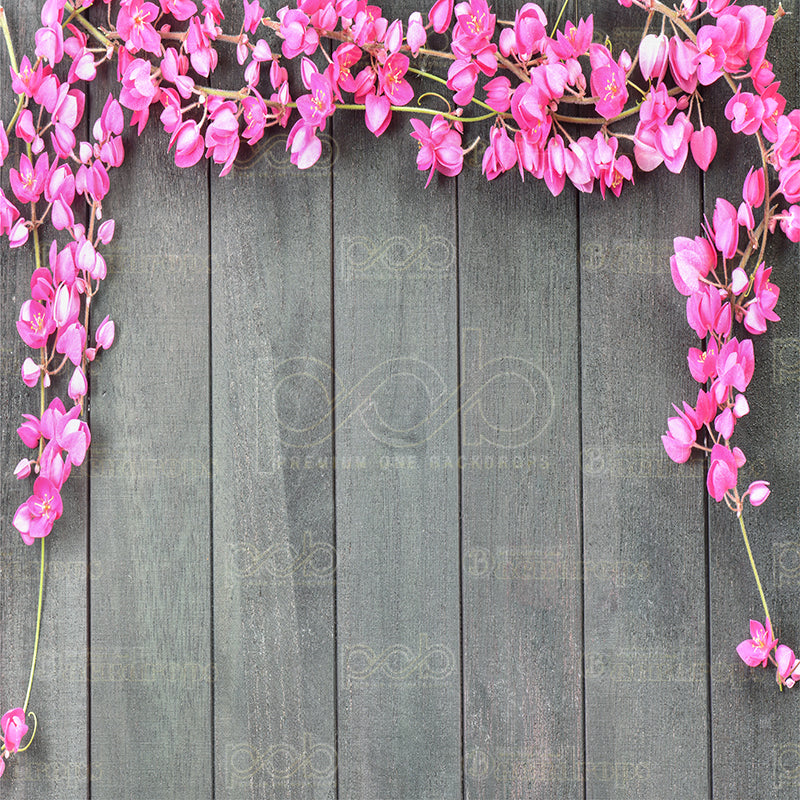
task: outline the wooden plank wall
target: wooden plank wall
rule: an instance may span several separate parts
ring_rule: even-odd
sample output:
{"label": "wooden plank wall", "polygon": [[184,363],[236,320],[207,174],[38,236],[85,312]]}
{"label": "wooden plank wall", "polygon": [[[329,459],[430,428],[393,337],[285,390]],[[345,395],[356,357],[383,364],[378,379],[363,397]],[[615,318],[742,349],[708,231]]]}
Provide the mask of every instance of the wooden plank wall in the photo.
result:
{"label": "wooden plank wall", "polygon": [[[480,144],[457,180],[435,178],[426,190],[407,120],[398,117],[380,140],[365,130],[359,114],[338,113],[324,135],[324,157],[307,173],[290,166],[283,131],[242,152],[231,177],[218,179],[218,168],[175,169],[156,124],[131,146],[105,207],[119,224],[96,314],[115,317],[118,343],[92,369],[92,455],[65,497],[65,519],[48,540],[48,578],[41,654],[32,703],[42,726],[30,751],[10,761],[2,790],[9,798],[223,798],[227,800],[438,800],[454,798],[684,799],[799,795],[798,693],[776,691],[771,673],[747,670],[733,651],[761,610],[734,518],[706,502],[702,462],[674,466],[659,445],[671,402],[693,397],[684,351],[695,343],[667,269],[674,235],[698,235],[700,214],[719,194],[735,201],[744,175],[741,145],[725,135],[714,172],[644,175],[617,201],[567,191],[553,199],[543,185],[510,174],[488,185],[480,174]],[[740,441],[751,459],[745,474],[772,480],[776,495],[750,519],[753,545],[781,637],[800,643],[797,526],[800,347],[797,249],[782,244],[771,251],[783,320],[756,350],[757,375]],[[31,273],[25,258],[5,251],[0,311],[3,475],[0,484],[6,523],[0,568],[0,695],[4,708],[21,702],[28,677],[38,563],[9,524],[24,492],[8,474],[20,456],[16,420],[34,401],[15,378],[25,350],[13,326]],[[788,0],[775,55],[788,97],[798,103],[798,0]],[[610,2],[583,0],[579,11],[595,14],[596,35],[632,46],[641,17]],[[38,10],[20,0],[6,8],[29,49]],[[89,111],[97,115],[110,86],[98,80]],[[415,3],[405,0],[385,12],[406,18]],[[505,0],[495,8],[506,19],[515,9]],[[561,3],[542,4],[553,20]],[[703,110],[723,128],[721,111]]]}

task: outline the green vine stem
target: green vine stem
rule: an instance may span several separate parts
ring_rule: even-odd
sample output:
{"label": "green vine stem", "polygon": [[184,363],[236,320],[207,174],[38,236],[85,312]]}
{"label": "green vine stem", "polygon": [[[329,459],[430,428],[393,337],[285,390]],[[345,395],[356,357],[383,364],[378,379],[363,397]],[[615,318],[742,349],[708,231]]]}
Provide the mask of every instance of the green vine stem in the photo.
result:
{"label": "green vine stem", "polygon": [[757,569],[755,563],[749,542],[743,516],[740,512],[738,518],[750,564],[757,586],[769,629],[772,631],[772,623],[764,593]]}
{"label": "green vine stem", "polygon": [[30,698],[33,682],[37,658],[40,635],[43,601],[45,570],[45,538],[41,537],[40,562],[40,572],[36,626],[34,646],[30,673],[26,695],[23,707],[23,711],[27,712],[27,708]]}

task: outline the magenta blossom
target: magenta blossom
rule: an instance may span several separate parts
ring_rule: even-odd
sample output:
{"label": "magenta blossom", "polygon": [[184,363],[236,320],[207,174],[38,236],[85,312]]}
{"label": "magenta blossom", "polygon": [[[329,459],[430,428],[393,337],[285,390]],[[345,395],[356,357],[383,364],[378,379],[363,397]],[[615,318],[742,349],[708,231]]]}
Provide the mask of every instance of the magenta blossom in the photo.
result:
{"label": "magenta blossom", "polygon": [[0,728],[4,741],[5,750],[9,753],[14,753],[18,750],[22,740],[28,732],[28,727],[25,721],[25,711],[21,708],[16,708],[6,712],[0,719]]}
{"label": "magenta blossom", "polygon": [[430,169],[426,187],[430,184],[434,169],[449,177],[455,176],[460,173],[463,165],[463,151],[461,147],[461,137],[460,133],[452,129],[449,122],[441,115],[436,115],[429,129],[421,120],[411,119],[414,132],[410,135],[419,142],[420,148],[417,158],[417,165],[420,170]]}
{"label": "magenta blossom", "polygon": [[25,544],[31,545],[35,538],[41,538],[47,536],[52,529],[54,522],[61,516],[63,509],[62,501],[59,492],[53,483],[47,477],[38,477],[34,483],[34,493],[29,499],[20,505],[14,515],[12,524],[19,532]]}
{"label": "magenta blossom", "polygon": [[750,630],[751,638],[740,643],[737,647],[737,653],[748,666],[766,666],[771,650],[777,643],[772,631],[770,620],[766,619],[766,628],[760,622],[750,619]]}
{"label": "magenta blossom", "polygon": [[781,645],[776,648],[775,659],[777,667],[776,678],[779,684],[783,683],[790,689],[800,678],[800,660],[797,659],[792,649],[785,645]]}
{"label": "magenta blossom", "polygon": [[709,468],[707,478],[707,487],[710,495],[719,503],[728,491],[735,489],[738,478],[738,470],[745,462],[744,454],[737,446],[732,449],[720,444],[715,444],[711,451]]}

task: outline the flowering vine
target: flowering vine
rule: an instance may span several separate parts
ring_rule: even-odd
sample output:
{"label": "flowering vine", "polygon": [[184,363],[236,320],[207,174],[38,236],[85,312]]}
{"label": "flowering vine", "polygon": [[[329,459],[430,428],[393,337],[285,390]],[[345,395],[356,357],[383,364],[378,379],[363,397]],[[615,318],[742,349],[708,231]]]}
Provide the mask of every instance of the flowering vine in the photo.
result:
{"label": "flowering vine", "polygon": [[[382,136],[395,114],[409,114],[417,162],[429,185],[435,173],[457,176],[472,145],[463,143],[466,126],[484,124],[482,170],[489,181],[511,170],[543,181],[555,196],[569,183],[580,191],[619,195],[638,170],[681,172],[689,158],[706,171],[716,155],[717,134],[701,115],[701,91],[722,79],[732,90],[724,112],[733,132],[755,137],[761,157],[743,179],[741,201],[716,198],[711,220],[703,220],[701,236],[676,236],[670,266],[676,289],[687,297],[686,317],[701,341],[687,353],[689,370],[700,385],[695,402],[675,407],[662,440],[669,458],[682,463],[698,450],[708,459],[708,494],[736,513],[765,614],[765,624],[751,620],[750,635],[736,650],[749,666],[775,665],[778,685],[790,687],[800,678],[800,662],[788,645],[778,644],[744,525],[744,500],[757,507],[769,497],[769,483],[758,479],[740,492],[738,474],[746,455],[732,442],[737,422],[750,411],[745,393],[756,368],[752,339],[779,318],[775,310],[779,294],[764,259],[767,238],[779,228],[793,243],[800,240],[800,110],[789,110],[766,55],[770,34],[784,12],[722,0],[683,0],[671,8],[658,0],[618,0],[645,13],[637,53],[614,53],[609,43],[594,41],[593,16],[552,27],[538,4],[526,2],[511,20],[498,20],[485,0],[436,0],[429,10],[394,20],[366,0],[301,0],[268,16],[258,0],[242,0],[243,20],[238,30],[227,30],[220,0],[45,0],[33,55],[17,61],[8,19],[0,6],[0,18],[17,104],[9,123],[0,126],[0,233],[12,249],[30,245],[34,262],[29,297],[21,305],[16,329],[32,353],[20,365],[23,383],[38,392],[38,413],[25,413],[17,433],[30,452],[13,470],[19,480],[33,478],[30,496],[18,506],[11,522],[27,546],[39,539],[41,564],[35,644],[25,701],[0,717],[0,775],[9,756],[28,748],[36,729],[36,716],[28,710],[38,649],[44,579],[45,540],[64,511],[61,493],[73,467],[82,465],[93,437],[84,416],[90,364],[115,341],[114,323],[108,316],[93,328],[90,309],[107,271],[103,248],[113,240],[115,223],[102,208],[114,170],[124,162],[123,130],[130,125],[140,133],[156,115],[178,167],[190,167],[206,158],[230,173],[242,142],[254,146],[271,127],[287,128],[291,163],[304,170],[314,165],[323,153],[320,134],[337,111],[358,111],[372,134]],[[86,139],[79,138],[86,105],[85,88],[101,70],[115,70],[118,94],[109,94]],[[243,74],[241,87],[232,91],[209,86],[221,45],[233,48]],[[430,34],[450,34],[447,51],[429,48]],[[299,60],[301,86],[290,86],[287,62]],[[441,74],[421,68],[421,57],[440,66]],[[618,123],[635,120],[634,133],[620,132]],[[436,92],[414,88],[420,79],[439,88]]]}

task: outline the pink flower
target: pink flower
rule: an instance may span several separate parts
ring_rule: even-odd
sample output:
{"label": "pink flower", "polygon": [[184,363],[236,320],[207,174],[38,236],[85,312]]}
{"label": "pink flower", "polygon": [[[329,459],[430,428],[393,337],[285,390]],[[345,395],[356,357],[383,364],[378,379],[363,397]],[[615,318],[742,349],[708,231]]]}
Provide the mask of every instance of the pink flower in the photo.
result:
{"label": "pink flower", "polygon": [[715,444],[710,455],[710,463],[707,478],[707,487],[710,495],[718,502],[722,500],[726,492],[735,488],[738,480],[738,468],[745,463],[744,455],[739,448],[733,448],[733,451],[721,444]]}
{"label": "pink flower", "polygon": [[264,11],[260,6],[258,0],[244,0],[244,10],[245,14],[244,21],[244,31],[254,35],[264,15]]}
{"label": "pink flower", "polygon": [[673,35],[670,39],[669,48],[669,59],[670,69],[676,82],[685,93],[691,94],[695,91],[697,84],[697,72],[698,52],[696,44]]}
{"label": "pink flower", "polygon": [[472,101],[479,71],[477,64],[471,60],[458,58],[453,62],[448,70],[447,87],[454,92],[453,101],[460,106],[466,106]]}
{"label": "pink flower", "polygon": [[158,99],[158,85],[151,75],[151,63],[143,59],[134,59],[128,66],[123,75],[122,82],[122,88],[119,99],[121,105],[134,111],[146,111],[151,103]]}
{"label": "pink flower", "polygon": [[86,331],[82,324],[75,322],[66,327],[59,329],[56,341],[56,351],[67,356],[72,363],[76,366],[80,364],[86,344]]}
{"label": "pink flower", "polygon": [[28,459],[22,458],[18,463],[14,470],[14,476],[19,480],[25,479],[30,475],[33,464],[35,463]]}
{"label": "pink flower", "polygon": [[87,380],[83,371],[80,366],[76,366],[68,385],[68,394],[71,399],[76,402],[81,398],[86,395],[88,388]]}
{"label": "pink flower", "polygon": [[161,40],[160,36],[151,23],[159,16],[159,8],[152,3],[136,0],[130,0],[121,4],[116,24],[117,30],[124,40],[128,50],[133,53],[143,49],[155,55],[160,55],[161,47]]}
{"label": "pink flower", "polygon": [[224,176],[231,170],[238,151],[240,142],[239,135],[239,123],[228,103],[215,113],[211,122],[206,129],[205,142],[208,151],[208,155],[217,164],[224,164],[219,176]]}
{"label": "pink flower", "polygon": [[28,732],[28,727],[25,721],[25,711],[21,708],[15,708],[5,713],[0,720],[0,727],[4,741],[4,746],[8,753],[15,753],[18,749],[22,740]]}
{"label": "pink flower", "polygon": [[390,99],[384,95],[378,96],[375,92],[371,92],[364,97],[365,111],[365,121],[368,129],[377,136],[380,136],[387,128],[392,116]]}
{"label": "pink flower", "polygon": [[[47,536],[52,529],[54,522],[61,516],[63,507],[60,495],[56,487],[48,478],[39,476],[34,483],[34,493],[29,499],[19,506],[13,518],[12,524],[19,532],[25,544],[31,545],[34,539]],[[4,716],[0,724],[4,731],[6,716]],[[8,739],[5,744],[8,748]],[[24,736],[23,732],[20,737]]]}
{"label": "pink flower", "polygon": [[749,497],[750,503],[754,506],[760,506],[770,495],[769,483],[765,481],[754,481],[749,486],[743,497]]}
{"label": "pink flower", "polygon": [[113,343],[115,336],[115,323],[107,315],[100,324],[97,329],[95,335],[98,349],[108,349]]}
{"label": "pink flower", "polygon": [[389,99],[393,105],[401,106],[406,105],[413,99],[414,95],[412,87],[404,78],[409,66],[409,61],[408,57],[399,53],[395,53],[387,58],[383,66],[379,68],[379,85],[381,90]]}
{"label": "pink flower", "polygon": [[318,72],[314,71],[310,76],[308,83],[311,94],[300,96],[297,100],[297,107],[303,119],[309,125],[324,130],[327,119],[333,114],[335,109],[332,88],[330,82],[326,76]]}
{"label": "pink flower", "polygon": [[510,80],[504,76],[499,76],[487,82],[483,87],[487,97],[486,102],[493,109],[499,113],[507,111],[510,107],[512,94]]}
{"label": "pink flower", "polygon": [[789,240],[796,243],[800,241],[800,206],[793,204],[790,208],[777,217],[780,221],[780,227]]}
{"label": "pink flower", "polygon": [[668,64],[669,46],[669,41],[666,35],[647,34],[641,41],[638,49],[640,70],[645,80],[655,79],[657,83],[662,81],[665,75]]}
{"label": "pink flower", "polygon": [[9,180],[13,191],[17,199],[24,204],[38,201],[44,189],[50,170],[49,159],[47,153],[42,153],[37,159],[34,167],[27,155],[20,155],[20,167],[19,171],[13,168],[9,170]]}
{"label": "pink flower", "polygon": [[49,309],[42,307],[40,303],[32,300],[27,300],[22,305],[17,326],[18,332],[25,343],[32,348],[37,349],[45,345],[49,336],[56,330],[56,324]]}
{"label": "pink flower", "polygon": [[417,158],[417,165],[420,170],[430,169],[426,187],[430,184],[434,169],[449,177],[459,174],[463,165],[463,151],[461,147],[461,135],[450,127],[450,123],[441,115],[436,115],[429,128],[420,120],[411,118],[411,123],[415,131],[410,135],[419,142],[420,148]]}
{"label": "pink flower", "polygon": [[692,124],[683,112],[678,112],[672,124],[663,124],[656,128],[654,141],[656,149],[663,159],[668,170],[675,174],[681,173],[688,154],[689,144],[693,130]]}
{"label": "pink flower", "polygon": [[739,343],[737,337],[733,337],[722,346],[717,357],[717,377],[712,386],[712,392],[717,403],[721,404],[725,402],[731,386],[741,392],[745,391],[752,377],[754,370],[754,353],[752,340],[746,339]]}
{"label": "pink flower", "polygon": [[40,367],[29,357],[27,357],[22,364],[21,371],[22,379],[26,386],[32,388],[37,384],[41,373]]}
{"label": "pink flower", "polygon": [[764,202],[765,186],[765,180],[763,167],[756,170],[751,166],[745,179],[743,186],[743,199],[751,206],[759,206]]}
{"label": "pink flower", "polygon": [[301,119],[297,121],[291,130],[287,139],[287,149],[291,148],[290,161],[301,169],[308,169],[316,163],[322,153],[322,143],[316,136],[316,128],[305,120]]}
{"label": "pink flower", "polygon": [[670,262],[673,280],[678,291],[687,297],[700,289],[701,279],[706,277],[710,271],[716,267],[717,261],[717,253],[706,239],[702,237],[697,237],[693,240],[686,237],[675,237],[674,242],[675,254],[671,257]]}
{"label": "pink flower", "polygon": [[469,0],[469,2],[461,2],[454,8],[457,20],[453,30],[452,50],[459,57],[466,58],[482,49],[488,44],[494,32],[496,17],[491,13],[486,0]]}
{"label": "pink flower", "polygon": [[488,180],[492,180],[504,172],[514,167],[517,160],[517,151],[513,141],[509,138],[505,128],[494,126],[490,132],[490,143],[484,154],[482,162],[482,170]]}
{"label": "pink flower", "polygon": [[703,171],[707,171],[710,164],[716,154],[717,146],[717,138],[713,127],[706,126],[693,132],[690,138],[690,148],[694,161]]}
{"label": "pink flower", "polygon": [[[794,203],[800,201],[800,161],[794,160],[778,171],[780,180],[778,190],[783,195],[789,203]],[[21,198],[17,195],[18,199],[24,202]]]}
{"label": "pink flower", "polygon": [[211,17],[207,15],[205,20],[202,24],[196,15],[190,18],[188,33],[185,44],[187,53],[189,53],[191,65],[199,74],[207,78],[216,67],[218,59],[218,55],[211,43],[216,37],[217,33]]}
{"label": "pink flower", "polygon": [[453,9],[453,0],[436,0],[429,13],[429,21],[436,33],[442,33],[448,29],[451,21]]}
{"label": "pink flower", "polygon": [[176,145],[175,162],[178,167],[189,167],[197,163],[203,156],[205,150],[203,138],[196,121],[188,120],[177,127],[172,134],[169,142],[168,149]]}
{"label": "pink flower", "polygon": [[767,321],[779,321],[780,317],[773,310],[777,302],[780,292],[780,288],[769,282],[772,267],[768,267],[762,262],[756,270],[753,282],[754,299],[745,305],[744,327],[751,333],[758,334],[766,332]]}
{"label": "pink flower", "polygon": [[591,94],[597,98],[595,105],[597,112],[606,119],[610,119],[618,115],[624,107],[628,97],[625,72],[618,63],[613,60],[609,51],[603,45],[594,44],[589,47],[592,69],[590,79]]}
{"label": "pink flower", "polygon": [[739,86],[736,93],[727,103],[725,109],[725,115],[732,123],[731,127],[734,133],[744,132],[747,136],[757,132],[761,126],[765,110],[763,102],[758,95],[742,91]]}
{"label": "pink flower", "polygon": [[776,678],[779,684],[783,683],[789,688],[793,687],[797,680],[800,679],[800,660],[797,659],[792,649],[785,645],[780,644],[776,649],[775,658],[777,667]]}
{"label": "pink flower", "polygon": [[294,58],[302,52],[306,55],[313,55],[319,43],[319,36],[314,28],[308,29],[309,17],[299,9],[286,9],[278,12],[278,17],[281,23],[279,30],[279,34],[284,40],[282,44],[283,55],[288,59]]}
{"label": "pink flower", "polygon": [[731,203],[723,198],[717,198],[713,215],[714,244],[725,259],[731,259],[736,253],[739,235],[739,228],[736,210]]}
{"label": "pink flower", "polygon": [[[588,19],[579,19],[577,27],[569,20],[565,25],[564,32],[558,32],[556,42],[550,42],[549,46],[558,58],[565,59],[576,59],[587,52],[593,36],[593,15],[589,15]],[[543,12],[539,20],[545,25],[546,21]]]}
{"label": "pink flower", "polygon": [[770,620],[766,619],[766,628],[760,622],[750,619],[750,626],[751,638],[740,643],[737,647],[737,653],[748,666],[766,666],[770,652],[777,643],[772,631]]}
{"label": "pink flower", "polygon": [[86,422],[78,418],[80,407],[75,405],[72,410],[60,418],[56,424],[56,444],[62,449],[67,451],[70,463],[76,466],[81,466],[91,442],[91,432]]}
{"label": "pink flower", "polygon": [[683,463],[688,460],[696,440],[696,427],[690,418],[673,404],[673,408],[678,413],[677,417],[668,418],[668,433],[661,436],[665,449],[670,459],[677,463]]}
{"label": "pink flower", "polygon": [[413,12],[409,18],[406,39],[408,45],[414,58],[418,55],[420,49],[426,44],[427,36],[420,12]]}
{"label": "pink flower", "polygon": [[188,68],[188,60],[185,55],[181,55],[175,48],[166,48],[160,67],[162,75],[165,80],[175,85],[180,95],[186,100],[190,97],[194,82],[191,78],[187,76]]}
{"label": "pink flower", "polygon": [[172,15],[176,19],[180,21],[185,21],[198,12],[196,6],[192,0],[160,0],[161,7],[164,12]]}
{"label": "pink flower", "polygon": [[703,352],[698,348],[689,348],[687,359],[692,377],[698,382],[703,384],[708,380],[716,376],[716,364],[717,348],[716,341],[712,338],[709,342],[707,351]]}
{"label": "pink flower", "polygon": [[[516,11],[513,29],[514,35],[514,48],[517,55],[522,61],[528,61],[534,53],[541,50],[541,46],[546,39],[546,17],[542,9],[534,3],[527,3]],[[570,44],[574,46],[576,29],[572,24],[572,40]],[[570,32],[565,36],[559,32],[562,40],[569,41]],[[575,48],[567,46],[571,51]]]}
{"label": "pink flower", "polygon": [[63,57],[64,53],[64,46],[62,30],[60,24],[54,24],[37,29],[35,34],[36,54],[47,60],[52,65],[59,63]]}

